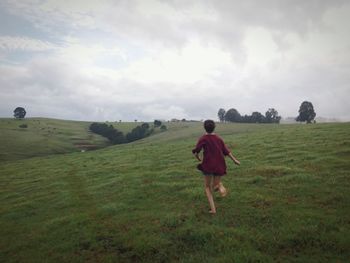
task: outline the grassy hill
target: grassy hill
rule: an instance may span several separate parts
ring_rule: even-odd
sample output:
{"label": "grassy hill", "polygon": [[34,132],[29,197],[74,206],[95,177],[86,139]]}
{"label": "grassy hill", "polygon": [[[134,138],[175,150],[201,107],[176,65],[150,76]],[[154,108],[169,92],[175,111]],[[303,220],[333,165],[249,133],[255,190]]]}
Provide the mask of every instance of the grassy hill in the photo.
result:
{"label": "grassy hill", "polygon": [[130,144],[118,145],[100,150],[42,157],[0,163],[0,227],[0,262],[346,262],[350,257],[350,182],[349,178],[350,162],[350,124],[283,125],[223,124],[218,126],[217,131],[242,163],[239,168],[227,160],[229,173],[223,180],[229,192],[225,198],[215,197],[218,213],[214,216],[208,214],[208,206],[203,187],[202,177],[195,169],[196,162],[190,151],[203,131],[200,123],[178,123],[169,125],[169,130]]}
{"label": "grassy hill", "polygon": [[[91,122],[73,121],[39,118],[32,118],[20,120],[1,118],[0,121],[0,161],[18,160],[38,156],[44,156],[54,154],[76,152],[99,149],[110,145],[110,142],[105,138],[90,132],[89,129]],[[116,128],[126,133],[137,125],[137,123],[111,123]],[[27,128],[21,128],[20,125],[27,125]]]}

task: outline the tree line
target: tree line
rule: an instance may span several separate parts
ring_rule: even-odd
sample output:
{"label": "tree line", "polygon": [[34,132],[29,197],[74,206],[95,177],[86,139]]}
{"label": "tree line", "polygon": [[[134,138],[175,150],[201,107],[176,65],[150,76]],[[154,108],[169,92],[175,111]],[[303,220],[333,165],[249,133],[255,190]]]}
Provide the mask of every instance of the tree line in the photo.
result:
{"label": "tree line", "polygon": [[225,109],[221,108],[220,108],[218,112],[218,115],[220,122],[228,122],[249,123],[279,123],[281,119],[281,116],[279,116],[277,111],[273,108],[269,108],[265,113],[265,115],[257,111],[254,112],[250,115],[241,115],[236,109],[232,108],[226,111]]}
{"label": "tree line", "polygon": [[159,127],[163,131],[167,129],[166,125],[162,125],[161,121],[155,120],[154,122],[153,129],[148,123],[144,123],[134,128],[130,132],[125,135],[120,131],[114,128],[113,125],[105,123],[99,123],[95,122],[90,125],[89,129],[93,132],[107,138],[112,144],[121,144],[135,141],[146,137],[150,135],[154,132],[154,128]]}
{"label": "tree line", "polygon": [[[246,115],[242,116],[236,109],[232,108],[227,111],[221,107],[218,112],[218,117],[221,122],[229,122],[252,123],[280,123],[281,117],[278,113],[274,108],[270,108],[266,111],[264,115],[257,111],[252,113],[251,115]],[[316,113],[311,102],[307,101],[303,101],[299,108],[299,115],[295,119],[296,121],[310,123],[315,122]]]}

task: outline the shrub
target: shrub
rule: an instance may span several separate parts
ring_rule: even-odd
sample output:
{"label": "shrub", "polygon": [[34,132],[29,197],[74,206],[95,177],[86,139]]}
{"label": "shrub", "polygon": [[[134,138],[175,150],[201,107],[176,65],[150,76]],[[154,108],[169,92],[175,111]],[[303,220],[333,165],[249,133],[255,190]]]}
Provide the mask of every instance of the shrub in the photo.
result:
{"label": "shrub", "polygon": [[91,131],[95,133],[105,137],[114,144],[121,144],[126,142],[126,139],[123,133],[114,128],[112,125],[109,125],[105,123],[92,123],[89,128],[90,128]]}
{"label": "shrub", "polygon": [[143,123],[141,126],[142,128],[147,130],[147,129],[151,128],[150,127],[148,123]]}
{"label": "shrub", "polygon": [[161,126],[162,122],[158,120],[154,120],[154,126],[157,127]]}
{"label": "shrub", "polygon": [[130,142],[138,140],[146,137],[150,135],[153,131],[153,129],[149,129],[149,127],[150,127],[148,123],[144,123],[140,126],[138,126],[134,128],[131,132],[126,135],[126,138],[128,142]]}

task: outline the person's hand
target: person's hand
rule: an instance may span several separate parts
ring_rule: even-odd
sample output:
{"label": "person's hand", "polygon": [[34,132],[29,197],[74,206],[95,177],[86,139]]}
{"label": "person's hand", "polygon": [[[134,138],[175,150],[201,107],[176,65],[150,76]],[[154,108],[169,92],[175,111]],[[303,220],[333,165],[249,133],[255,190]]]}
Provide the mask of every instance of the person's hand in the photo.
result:
{"label": "person's hand", "polygon": [[194,154],[196,159],[200,162],[201,162],[201,158],[200,158],[198,153],[196,153]]}
{"label": "person's hand", "polygon": [[236,165],[240,165],[240,161],[236,159],[233,160]]}

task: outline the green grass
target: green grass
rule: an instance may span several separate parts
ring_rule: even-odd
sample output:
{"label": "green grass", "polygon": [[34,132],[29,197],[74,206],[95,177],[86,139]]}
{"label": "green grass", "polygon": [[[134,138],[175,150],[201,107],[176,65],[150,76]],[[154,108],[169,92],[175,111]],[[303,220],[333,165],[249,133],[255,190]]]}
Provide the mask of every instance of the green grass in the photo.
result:
{"label": "green grass", "polygon": [[169,130],[130,144],[118,145],[99,150],[0,162],[0,219],[1,225],[0,262],[346,262],[350,257],[350,182],[349,178],[350,158],[350,124],[282,125],[264,125],[226,124],[218,125],[217,130],[241,162],[241,166],[237,167],[227,160],[229,173],[223,180],[229,192],[226,198],[215,197],[218,213],[214,216],[208,214],[208,206],[203,187],[202,177],[195,169],[196,162],[190,151],[203,131],[200,123],[168,124]]}
{"label": "green grass", "polygon": [[[39,118],[32,118],[20,120],[1,118],[0,121],[0,161],[18,160],[32,157],[74,152],[85,150],[94,150],[110,146],[110,142],[105,138],[89,131],[89,125],[93,122],[82,122],[51,119]],[[111,123],[116,128],[126,133],[140,123]],[[27,124],[28,128],[19,128],[23,124]]]}

